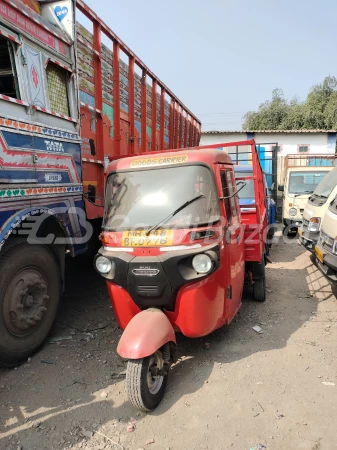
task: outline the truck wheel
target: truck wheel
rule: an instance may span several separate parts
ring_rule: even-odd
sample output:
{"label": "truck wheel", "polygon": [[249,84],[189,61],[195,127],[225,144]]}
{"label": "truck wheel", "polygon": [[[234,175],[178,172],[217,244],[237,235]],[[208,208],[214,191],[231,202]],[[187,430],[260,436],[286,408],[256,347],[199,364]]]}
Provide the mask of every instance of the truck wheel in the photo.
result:
{"label": "truck wheel", "polygon": [[132,360],[128,361],[126,377],[126,388],[128,397],[133,406],[143,411],[152,411],[159,405],[164,395],[168,377],[168,373],[165,375],[155,375],[156,370],[164,369],[164,361],[162,352],[159,350],[152,355],[148,357],[136,360]]}
{"label": "truck wheel", "polygon": [[254,300],[260,302],[264,302],[266,299],[266,285],[265,278],[264,278],[262,279],[261,279],[254,281],[253,288],[253,292]]}
{"label": "truck wheel", "polygon": [[61,282],[60,269],[53,254],[48,248],[38,245],[30,245],[25,242],[8,249],[0,259],[0,368],[11,368],[23,362],[39,348],[47,337],[55,318],[60,300]]}

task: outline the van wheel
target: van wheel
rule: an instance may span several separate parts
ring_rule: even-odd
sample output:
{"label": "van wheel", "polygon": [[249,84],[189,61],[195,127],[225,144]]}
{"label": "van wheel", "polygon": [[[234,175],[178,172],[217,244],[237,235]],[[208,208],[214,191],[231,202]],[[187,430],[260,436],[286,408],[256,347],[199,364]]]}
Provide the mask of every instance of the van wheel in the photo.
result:
{"label": "van wheel", "polygon": [[159,350],[152,355],[148,357],[140,359],[128,361],[126,377],[126,388],[129,401],[138,409],[144,411],[152,411],[159,405],[164,395],[168,378],[168,372],[164,375],[156,375],[156,371],[164,369],[164,361],[162,352]]}
{"label": "van wheel", "polygon": [[265,278],[264,278],[262,279],[261,279],[254,281],[253,288],[253,294],[254,300],[260,302],[264,302],[266,299],[266,285]]}
{"label": "van wheel", "polygon": [[0,259],[0,368],[11,368],[23,362],[41,346],[46,338],[53,324],[58,308],[60,297],[61,284],[60,269],[52,252],[46,247],[39,245],[30,245],[25,242],[9,248]]}

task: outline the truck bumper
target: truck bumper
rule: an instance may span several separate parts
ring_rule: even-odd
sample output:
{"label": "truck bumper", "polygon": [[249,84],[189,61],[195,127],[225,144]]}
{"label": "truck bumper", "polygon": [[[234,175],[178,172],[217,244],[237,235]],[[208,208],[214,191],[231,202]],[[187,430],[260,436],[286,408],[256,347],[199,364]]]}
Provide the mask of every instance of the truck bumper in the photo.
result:
{"label": "truck bumper", "polygon": [[[321,261],[317,258],[317,263],[320,270],[330,282],[336,285],[337,285],[337,255],[333,255],[330,253],[325,253],[321,246],[318,246],[318,248],[323,254],[323,262]],[[317,251],[316,253],[316,258],[317,256]]]}
{"label": "truck bumper", "polygon": [[288,219],[284,218],[283,221],[284,226],[286,227],[291,226],[292,229],[298,229],[302,224],[302,219]]}
{"label": "truck bumper", "polygon": [[308,250],[312,253],[315,253],[315,247],[318,241],[319,237],[319,232],[312,232],[304,231],[300,236],[299,240],[302,245]]}

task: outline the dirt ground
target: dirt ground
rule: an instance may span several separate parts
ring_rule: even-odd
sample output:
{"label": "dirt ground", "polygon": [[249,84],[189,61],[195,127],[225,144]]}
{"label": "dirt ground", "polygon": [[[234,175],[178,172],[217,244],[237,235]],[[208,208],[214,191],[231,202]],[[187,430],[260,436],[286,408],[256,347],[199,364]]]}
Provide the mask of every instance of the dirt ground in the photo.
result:
{"label": "dirt ground", "polygon": [[[178,337],[178,362],[170,371],[168,388],[163,403],[151,414],[138,413],[128,402],[124,390],[125,362],[116,355],[116,346],[121,332],[116,325],[103,281],[92,269],[91,261],[79,259],[69,265],[67,290],[50,342],[24,365],[14,370],[0,372],[0,448],[8,450],[97,449],[163,450],[204,449],[275,449],[332,450],[337,448],[336,418],[337,414],[337,300],[331,287],[312,263],[309,256],[294,240],[289,246],[280,241],[270,252],[274,263],[267,267],[268,298],[265,304],[254,303],[250,292],[246,292],[243,306],[237,318],[228,328],[219,330],[208,337],[194,340]],[[265,331],[260,335],[251,328],[257,324]],[[135,423],[133,432],[127,432],[130,420]]]}

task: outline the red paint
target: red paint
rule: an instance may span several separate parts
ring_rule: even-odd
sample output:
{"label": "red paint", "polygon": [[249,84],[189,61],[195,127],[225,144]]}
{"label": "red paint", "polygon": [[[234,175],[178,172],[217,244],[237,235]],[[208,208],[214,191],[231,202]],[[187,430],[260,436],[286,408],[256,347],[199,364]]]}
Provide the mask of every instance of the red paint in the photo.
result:
{"label": "red paint", "polygon": [[142,72],[141,89],[141,148],[143,153],[147,152],[148,150],[147,140],[146,125],[147,112],[146,97],[146,77],[147,73],[145,68]]}
{"label": "red paint", "polygon": [[115,153],[118,156],[121,152],[121,129],[120,114],[121,116],[120,107],[120,47],[118,42],[114,40],[113,43],[113,62],[114,82],[113,86],[114,102],[114,146]]}
{"label": "red paint", "polygon": [[164,313],[157,309],[153,310],[145,310],[133,317],[127,326],[119,342],[117,349],[117,353],[124,358],[131,359],[137,359],[146,357],[151,355],[168,342],[176,343],[176,340],[173,328],[169,320]]}
{"label": "red paint", "polygon": [[129,69],[128,73],[129,89],[129,109],[130,131],[130,153],[133,154],[135,153],[135,138],[136,140],[135,131],[135,83],[134,78],[135,74],[134,69],[134,57],[129,57]]}
{"label": "red paint", "polygon": [[164,112],[165,104],[165,89],[162,88],[161,90],[160,105],[160,149],[164,149],[164,122],[165,114],[164,116],[165,110]]}
{"label": "red paint", "polygon": [[140,313],[140,309],[138,307],[133,301],[127,291],[120,287],[108,281],[107,282],[107,287],[110,299],[118,325],[124,330],[128,324],[131,320],[136,314]]}
{"label": "red paint", "polygon": [[152,83],[152,125],[151,123],[152,129],[152,137],[151,150],[156,152],[157,148],[157,97],[157,84],[156,80],[153,80]]}

